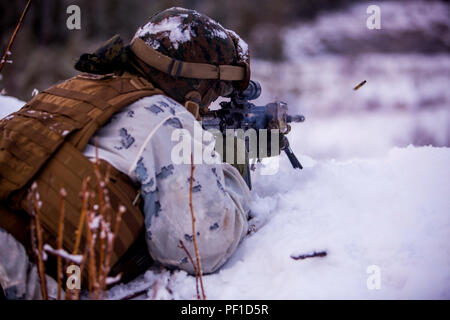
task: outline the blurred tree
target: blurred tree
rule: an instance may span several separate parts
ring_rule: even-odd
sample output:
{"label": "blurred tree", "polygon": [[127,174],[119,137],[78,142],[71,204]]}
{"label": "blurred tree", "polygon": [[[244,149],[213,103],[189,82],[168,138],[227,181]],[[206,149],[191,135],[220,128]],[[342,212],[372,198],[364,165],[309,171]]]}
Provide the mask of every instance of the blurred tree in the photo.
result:
{"label": "blurred tree", "polygon": [[[196,0],[153,0],[148,2],[141,0],[41,0],[34,1],[25,25],[32,28],[32,36],[30,40],[39,44],[58,43],[63,43],[67,41],[68,31],[65,24],[67,18],[66,9],[71,4],[78,5],[81,9],[82,14],[83,36],[88,39],[95,39],[107,37],[115,33],[120,33],[129,36],[133,34],[138,25],[142,24],[155,13],[168,7],[177,6],[192,8],[211,16],[227,27],[232,28],[244,36],[249,35],[256,26],[263,24],[277,26],[288,24],[298,19],[312,19],[318,13],[325,10],[335,9],[356,0],[313,0],[255,0],[251,1],[231,0],[224,1]],[[14,27],[26,1],[22,0],[18,1],[0,0],[0,37],[3,46],[7,36]]]}
{"label": "blurred tree", "polygon": [[[125,39],[131,39],[138,26],[145,24],[151,16],[159,11],[170,7],[177,6],[195,9],[212,17],[228,28],[234,30],[250,43],[253,57],[269,59],[279,59],[283,57],[282,46],[279,34],[282,27],[300,19],[311,19],[324,10],[335,9],[356,0],[252,0],[248,1],[236,0],[216,1],[204,0],[54,0],[37,0],[32,2],[30,9],[12,51],[14,64],[6,66],[0,88],[5,87],[9,93],[23,99],[28,99],[30,93],[34,88],[43,89],[54,82],[76,74],[72,67],[73,61],[82,53],[95,49],[98,44],[118,33]],[[0,49],[4,49],[26,3],[26,0],[0,0]],[[66,10],[69,5],[78,5],[81,9],[81,30],[67,30],[66,23],[68,16]]]}

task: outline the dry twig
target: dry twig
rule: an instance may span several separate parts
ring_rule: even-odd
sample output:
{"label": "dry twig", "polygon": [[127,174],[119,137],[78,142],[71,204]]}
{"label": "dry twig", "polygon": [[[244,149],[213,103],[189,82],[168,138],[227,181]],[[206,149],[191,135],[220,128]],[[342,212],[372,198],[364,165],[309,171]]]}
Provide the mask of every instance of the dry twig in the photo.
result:
{"label": "dry twig", "polygon": [[83,230],[84,222],[88,208],[89,194],[88,190],[88,186],[90,181],[90,177],[88,177],[83,181],[82,186],[81,196],[82,200],[82,209],[80,217],[78,226],[75,237],[76,237],[75,242],[73,253],[73,254],[77,254],[78,252],[79,247]]}
{"label": "dry twig", "polygon": [[203,284],[202,274],[202,270],[199,251],[198,247],[196,230],[195,227],[195,221],[196,221],[193,208],[193,203],[192,199],[193,191],[194,171],[195,167],[193,161],[193,156],[191,153],[191,174],[190,183],[189,200],[189,204],[192,222],[193,243],[194,243],[195,252],[197,267],[197,273],[199,280],[202,292],[202,299],[205,301],[206,297]]}
{"label": "dry twig", "polygon": [[[77,229],[75,233],[75,243],[74,248],[72,254],[77,256],[79,248],[84,227],[84,221],[86,218],[86,213],[88,210],[89,194],[88,187],[90,180],[90,176],[84,179],[82,184],[81,197],[82,203],[82,207],[78,225]],[[84,274],[83,273],[88,256],[89,252],[89,245],[85,244],[84,252],[82,261],[80,265],[80,274]],[[79,300],[80,289],[73,292],[66,290],[66,299]]]}
{"label": "dry twig", "polygon": [[44,300],[48,300],[47,286],[45,274],[43,243],[42,231],[40,221],[40,211],[41,203],[39,199],[39,195],[37,189],[37,184],[33,182],[29,195],[29,199],[28,203],[30,208],[31,218],[31,234],[32,240],[33,252],[37,258],[38,273],[40,281],[42,297]]}
{"label": "dry twig", "polygon": [[88,253],[89,258],[88,271],[88,285],[89,289],[90,297],[94,296],[95,300],[98,298],[98,294],[99,286],[97,276],[96,264],[95,249],[95,245],[97,237],[95,216],[95,212],[88,210],[86,217],[86,221],[87,245],[89,246]]}
{"label": "dry twig", "polygon": [[[112,217],[111,206],[106,186],[109,177],[103,178],[98,167],[96,167],[97,186],[100,193],[98,199],[102,201],[102,212],[98,211],[100,207],[95,204],[96,196],[95,192],[89,191],[90,176],[83,181],[81,195],[82,207],[78,225],[75,235],[75,243],[72,255],[63,250],[64,219],[66,191],[61,187],[60,194],[60,205],[57,241],[57,248],[53,249],[50,245],[43,243],[43,239],[40,220],[40,211],[42,204],[39,198],[36,182],[34,183],[29,194],[28,202],[32,217],[31,230],[33,250],[37,258],[39,276],[41,284],[42,295],[44,299],[48,299],[45,273],[44,256],[47,252],[57,258],[57,273],[58,287],[57,300],[62,298],[63,261],[73,263],[79,266],[81,275],[87,268],[88,289],[89,297],[96,299],[105,298],[107,286],[120,281],[121,274],[113,278],[108,277],[111,267],[111,259],[114,247],[114,241],[118,233],[122,217],[126,210],[124,206],[120,206],[116,215],[113,228],[111,221]],[[65,299],[79,300],[80,290],[72,290],[66,289]],[[104,240],[101,250],[102,257],[96,264],[96,241],[99,237]],[[86,240],[84,244],[84,253],[81,257],[78,253],[84,228],[86,228]]]}
{"label": "dry twig", "polygon": [[[59,222],[59,226],[57,244],[57,249],[62,251],[63,245],[64,222],[64,213],[65,199],[67,195],[67,194],[64,188],[60,188],[60,203]],[[61,299],[62,277],[62,260],[60,256],[58,256],[57,259],[57,279],[58,287],[57,296],[57,300]]]}
{"label": "dry twig", "polygon": [[[99,271],[103,276],[104,270],[103,271],[104,264],[104,258],[106,246],[105,242],[106,232],[106,225],[105,220],[110,220],[105,216],[104,203],[104,196],[106,192],[106,189],[102,179],[101,173],[99,168],[98,145],[98,139],[99,138],[95,137],[95,153],[94,170],[97,180],[97,187],[99,206],[98,206],[100,214],[103,218],[101,222],[100,241],[100,248],[99,267]],[[102,288],[103,286],[103,280],[102,282]]]}
{"label": "dry twig", "polygon": [[184,250],[189,260],[193,267],[196,279],[196,285],[197,299],[199,300],[201,299],[199,291],[199,290],[198,271],[194,262],[191,255],[185,246],[182,240],[180,240],[179,243],[178,247]]}
{"label": "dry twig", "polygon": [[21,26],[25,16],[31,3],[31,0],[28,0],[28,1],[24,9],[17,25],[11,37],[7,47],[1,60],[0,61],[0,73],[7,61],[7,58],[11,51],[12,45]]}
{"label": "dry twig", "polygon": [[291,258],[295,260],[303,260],[309,258],[319,257],[323,257],[327,256],[327,252],[325,251],[315,252],[314,250],[314,252],[309,254],[297,255],[298,256],[291,255]]}
{"label": "dry twig", "polygon": [[116,219],[113,231],[110,230],[112,229],[107,230],[107,246],[105,260],[103,268],[103,280],[102,284],[103,296],[104,297],[106,291],[107,281],[106,282],[108,273],[109,274],[111,266],[110,265],[111,258],[113,251],[115,238],[117,235],[119,230],[119,226],[121,222],[122,218],[122,215],[125,213],[126,209],[124,206],[120,206],[118,212],[116,216]]}

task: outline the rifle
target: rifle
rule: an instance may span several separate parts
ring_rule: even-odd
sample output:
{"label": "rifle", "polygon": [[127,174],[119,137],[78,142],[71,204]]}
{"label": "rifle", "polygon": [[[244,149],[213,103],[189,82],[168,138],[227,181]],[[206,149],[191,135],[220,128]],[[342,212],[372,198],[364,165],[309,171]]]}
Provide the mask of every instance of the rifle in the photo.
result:
{"label": "rifle", "polygon": [[[240,129],[244,130],[253,129],[257,131],[261,129],[279,129],[283,136],[282,145],[281,149],[285,152],[293,168],[303,169],[299,161],[290,147],[289,142],[285,135],[290,131],[290,122],[301,122],[305,121],[304,115],[289,115],[287,103],[281,102],[273,102],[263,106],[257,106],[249,101],[257,99],[261,95],[262,89],[260,84],[256,81],[251,80],[248,87],[245,91],[240,91],[234,90],[231,94],[227,96],[230,100],[219,103],[221,107],[219,110],[209,111],[202,115],[202,125],[204,130],[213,129],[219,130],[224,136],[227,129]],[[251,185],[249,167],[247,162],[247,171],[245,179],[251,190]],[[246,150],[248,153],[248,140],[246,140]]]}

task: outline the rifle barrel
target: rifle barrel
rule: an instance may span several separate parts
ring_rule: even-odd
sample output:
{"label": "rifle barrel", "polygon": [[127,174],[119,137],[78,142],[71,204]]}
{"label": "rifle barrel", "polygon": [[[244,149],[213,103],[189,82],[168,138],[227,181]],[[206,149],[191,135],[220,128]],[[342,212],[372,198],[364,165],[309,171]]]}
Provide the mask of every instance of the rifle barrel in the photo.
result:
{"label": "rifle barrel", "polygon": [[287,115],[287,119],[286,119],[288,123],[293,122],[303,122],[305,121],[305,117],[302,115]]}

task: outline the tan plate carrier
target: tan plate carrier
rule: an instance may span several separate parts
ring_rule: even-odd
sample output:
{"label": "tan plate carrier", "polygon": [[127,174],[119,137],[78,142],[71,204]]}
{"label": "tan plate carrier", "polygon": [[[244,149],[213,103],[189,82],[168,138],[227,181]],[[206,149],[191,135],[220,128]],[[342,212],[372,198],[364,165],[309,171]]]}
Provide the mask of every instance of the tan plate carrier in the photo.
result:
{"label": "tan plate carrier", "polygon": [[[42,206],[40,215],[47,242],[55,247],[58,228],[60,188],[64,187],[67,192],[65,211],[63,248],[69,252],[73,252],[76,232],[82,207],[80,196],[83,180],[90,175],[90,190],[97,190],[97,183],[93,163],[83,156],[82,151],[96,131],[101,127],[120,109],[144,97],[163,93],[143,78],[128,74],[103,76],[82,74],[43,91],[27,103],[22,109],[0,121],[0,226],[10,232],[28,248],[29,244],[28,237],[27,215],[23,211],[28,212],[27,196],[31,183],[36,180]],[[100,170],[103,176],[109,171],[110,181],[107,187],[114,213],[120,204],[126,208],[114,245],[114,251],[111,257],[111,265],[115,264],[127,251],[142,233],[144,226],[144,218],[138,206],[134,202],[138,189],[129,178],[104,161],[100,161]],[[86,234],[84,230],[81,243],[83,248]],[[96,250],[98,255],[100,249],[97,245]]]}

